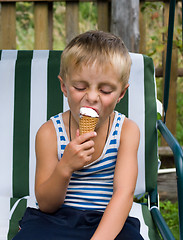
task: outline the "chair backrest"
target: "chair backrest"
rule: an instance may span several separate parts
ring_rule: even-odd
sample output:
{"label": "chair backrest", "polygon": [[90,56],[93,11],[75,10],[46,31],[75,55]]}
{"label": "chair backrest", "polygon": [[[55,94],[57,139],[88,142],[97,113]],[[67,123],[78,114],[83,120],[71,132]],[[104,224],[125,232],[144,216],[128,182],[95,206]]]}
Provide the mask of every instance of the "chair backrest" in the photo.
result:
{"label": "chair backrest", "polygon": [[138,153],[138,177],[136,186],[135,195],[140,195],[146,192],[150,192],[154,190],[156,186],[157,182],[158,159],[157,146],[157,131],[156,127],[157,115],[157,99],[156,92],[155,71],[152,59],[151,58],[141,54],[137,54],[131,53],[132,65],[129,82],[130,86],[123,100],[116,107],[117,111],[124,113],[128,117],[136,122],[140,129],[140,143]]}
{"label": "chair backrest", "polygon": [[[67,109],[67,104],[61,92],[58,77],[61,51],[36,50],[31,51],[4,50],[0,52],[0,110],[1,114],[0,121],[1,130],[0,137],[0,197],[13,197],[18,198],[29,195],[34,196],[34,180],[36,160],[35,159],[35,136],[38,129],[44,122],[52,116]],[[116,109],[135,121],[139,126],[141,133],[140,147],[138,152],[139,172],[135,195],[142,194],[155,188],[157,177],[157,142],[156,121],[157,117],[156,104],[156,98],[154,74],[154,66],[151,58],[138,54],[131,54],[132,62],[132,67],[130,77],[130,86],[123,100],[117,105]]]}

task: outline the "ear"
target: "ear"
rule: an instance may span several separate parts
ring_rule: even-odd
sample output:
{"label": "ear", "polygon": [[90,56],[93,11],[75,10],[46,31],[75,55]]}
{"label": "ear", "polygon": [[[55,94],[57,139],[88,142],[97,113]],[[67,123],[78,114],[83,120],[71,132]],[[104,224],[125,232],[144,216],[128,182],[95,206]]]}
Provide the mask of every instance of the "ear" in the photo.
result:
{"label": "ear", "polygon": [[124,96],[129,86],[129,84],[127,84],[123,89],[117,101],[118,104],[120,101]]}
{"label": "ear", "polygon": [[58,77],[58,78],[60,82],[61,91],[62,91],[65,97],[67,97],[67,89],[63,80],[59,74]]}

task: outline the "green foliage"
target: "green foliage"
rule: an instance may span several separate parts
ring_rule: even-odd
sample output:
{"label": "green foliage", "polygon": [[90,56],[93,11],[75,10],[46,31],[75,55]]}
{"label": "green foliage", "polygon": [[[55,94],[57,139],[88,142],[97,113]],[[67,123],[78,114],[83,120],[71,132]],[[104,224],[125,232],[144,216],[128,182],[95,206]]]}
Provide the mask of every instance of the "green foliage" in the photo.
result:
{"label": "green foliage", "polygon": [[16,35],[17,49],[33,49],[34,39],[34,30],[33,11],[33,3],[27,2],[17,2],[16,5]]}
{"label": "green foliage", "polygon": [[[161,61],[162,57],[162,51],[166,50],[167,41],[167,37],[166,37],[168,30],[168,26],[164,26],[163,23],[163,15],[164,3],[162,2],[146,2],[141,6],[141,11],[144,16],[146,20],[146,29],[148,29],[148,31],[146,31],[146,47],[147,55],[152,57],[156,66],[160,66]],[[181,15],[181,7],[178,8],[177,17],[177,25],[174,26],[174,45],[178,48],[180,53],[182,53],[182,28],[181,24],[182,20]]]}
{"label": "green foliage", "polygon": [[170,201],[163,201],[165,202],[160,202],[160,208],[162,215],[164,218],[169,227],[175,238],[177,240],[179,239],[179,226],[178,209],[178,202],[174,203],[173,203]]}
{"label": "green foliage", "polygon": [[165,46],[162,35],[164,33],[167,31],[167,27],[163,27],[162,19],[163,13],[163,6],[164,6],[162,2],[146,2],[142,5],[141,9],[142,15],[143,13],[145,20],[146,18],[146,29],[148,29],[148,31],[146,31],[146,53],[147,55],[152,57],[154,62],[155,66],[159,66],[161,62],[162,54],[163,49],[164,51]]}
{"label": "green foliage", "polygon": [[[16,2],[16,23],[17,49],[34,49],[34,24],[33,3],[27,2]],[[66,6],[65,2],[54,2],[53,7],[53,50],[59,50],[64,49],[66,43],[65,24],[65,18]],[[97,29],[97,7],[96,3],[92,2],[84,2],[86,3],[79,2],[79,26],[80,32],[82,32],[93,29]]]}
{"label": "green foliage", "polygon": [[97,29],[97,4],[94,2],[88,2],[84,3],[80,2],[79,7],[79,23],[80,33],[84,32],[88,30],[92,30]]}
{"label": "green foliage", "polygon": [[[146,35],[146,54],[152,57],[156,68],[162,66],[162,55],[164,50],[166,50],[167,42],[166,36],[168,30],[167,26],[163,26],[163,14],[164,2],[146,2],[141,6],[141,11],[146,21],[146,30],[147,28]],[[176,135],[177,139],[182,146],[183,144],[183,100],[182,96],[183,90],[183,78],[177,78],[177,110]],[[176,16],[178,24],[174,26],[174,36],[173,47],[178,47],[178,67],[183,67],[182,42],[182,28],[181,24],[182,20],[181,12],[182,10],[179,2],[179,9],[178,7]],[[162,101],[163,97],[163,78],[156,78],[157,88],[157,94],[159,100]]]}

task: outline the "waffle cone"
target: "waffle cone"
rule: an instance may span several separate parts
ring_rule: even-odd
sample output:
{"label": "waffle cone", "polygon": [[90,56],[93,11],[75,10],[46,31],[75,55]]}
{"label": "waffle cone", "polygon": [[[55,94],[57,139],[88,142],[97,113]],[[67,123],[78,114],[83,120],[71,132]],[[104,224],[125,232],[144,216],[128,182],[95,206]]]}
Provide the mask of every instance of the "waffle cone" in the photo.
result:
{"label": "waffle cone", "polygon": [[88,132],[94,131],[96,126],[98,122],[98,118],[96,117],[92,117],[83,115],[83,116],[80,117],[79,127],[80,135],[81,135]]}

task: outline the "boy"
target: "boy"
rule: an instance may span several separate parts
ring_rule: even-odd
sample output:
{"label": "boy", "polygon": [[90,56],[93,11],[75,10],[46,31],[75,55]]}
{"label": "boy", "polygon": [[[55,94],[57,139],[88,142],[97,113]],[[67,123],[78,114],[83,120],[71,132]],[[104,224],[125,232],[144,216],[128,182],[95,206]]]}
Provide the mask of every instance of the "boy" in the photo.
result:
{"label": "boy", "polygon": [[[61,57],[61,65],[59,77],[62,92],[67,97],[70,110],[52,117],[49,121],[42,125],[37,134],[36,141],[36,158],[37,156],[35,191],[39,207],[38,210],[28,208],[21,223],[21,229],[15,239],[82,239],[102,240],[123,239],[142,239],[139,231],[140,225],[139,220],[128,216],[132,205],[137,176],[137,154],[140,136],[138,128],[135,123],[114,110],[117,103],[123,98],[128,87],[128,82],[131,64],[129,53],[121,39],[111,34],[98,31],[91,31],[80,35],[71,41],[65,49]],[[80,107],[86,107],[94,109],[100,115],[95,131],[80,135],[79,131]]]}

